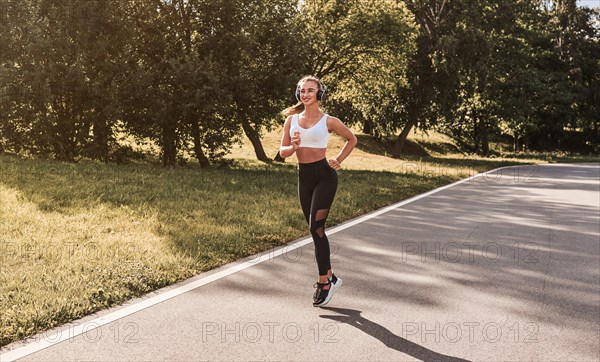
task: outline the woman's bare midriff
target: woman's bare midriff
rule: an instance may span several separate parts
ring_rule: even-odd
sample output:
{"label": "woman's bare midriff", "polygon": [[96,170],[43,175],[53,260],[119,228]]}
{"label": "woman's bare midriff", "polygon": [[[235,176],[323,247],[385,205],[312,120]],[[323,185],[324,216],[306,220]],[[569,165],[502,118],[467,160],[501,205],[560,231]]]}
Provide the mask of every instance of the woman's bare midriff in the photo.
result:
{"label": "woman's bare midriff", "polygon": [[326,157],[326,148],[313,148],[301,147],[296,150],[296,155],[299,163],[310,163],[318,161]]}

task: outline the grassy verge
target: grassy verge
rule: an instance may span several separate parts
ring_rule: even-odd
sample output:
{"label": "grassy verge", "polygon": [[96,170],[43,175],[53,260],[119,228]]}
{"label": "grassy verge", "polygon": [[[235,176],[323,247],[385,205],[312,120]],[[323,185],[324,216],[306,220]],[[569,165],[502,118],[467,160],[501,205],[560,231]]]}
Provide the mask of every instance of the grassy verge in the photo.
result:
{"label": "grassy verge", "polygon": [[[87,161],[75,164],[38,160],[28,160],[0,154],[0,345],[4,345],[232,261],[285,243],[307,234],[296,196],[296,173],[293,161],[285,164],[266,164],[255,162],[248,144],[235,150],[231,166],[201,170],[190,167],[167,169],[150,164],[110,165]],[[327,224],[332,225],[475,173],[510,164],[526,164],[543,161],[532,159],[478,159],[456,155],[412,157],[402,160],[392,159],[374,149],[357,149],[340,173],[340,187]],[[265,144],[272,151],[278,141],[278,134],[266,135]],[[342,146],[342,140],[333,139],[332,154]]]}

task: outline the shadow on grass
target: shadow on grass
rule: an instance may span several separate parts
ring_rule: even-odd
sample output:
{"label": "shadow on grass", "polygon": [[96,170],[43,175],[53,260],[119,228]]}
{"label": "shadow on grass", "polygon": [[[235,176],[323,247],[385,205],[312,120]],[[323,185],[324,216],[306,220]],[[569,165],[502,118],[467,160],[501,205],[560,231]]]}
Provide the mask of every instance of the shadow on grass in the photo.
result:
{"label": "shadow on grass", "polygon": [[[425,157],[432,156],[432,153],[443,154],[465,154],[464,150],[462,150],[454,144],[450,142],[440,141],[435,142],[418,139],[406,139],[402,151],[401,157]],[[372,135],[359,134],[357,135],[358,141],[357,148],[365,152],[378,155],[389,156],[393,153],[393,146],[394,140],[377,141]]]}
{"label": "shadow on grass", "polygon": [[[396,157],[392,156],[392,141],[379,141],[369,135],[360,134],[356,136],[359,140],[357,148],[368,153],[392,158],[405,160],[405,164],[410,164],[416,161],[422,163],[437,164],[436,168],[444,167],[449,168],[472,168],[479,172],[510,165],[522,165],[531,164],[536,159],[509,159],[493,157],[486,158],[470,156],[458,147],[450,142],[433,142],[421,140],[415,140],[407,139],[404,145],[401,157]],[[540,157],[539,160],[546,160],[546,157]],[[414,167],[410,165],[405,165],[408,168]]]}
{"label": "shadow on grass", "polygon": [[[357,148],[364,152],[376,155],[392,157],[392,142],[378,141],[369,135],[359,134],[357,136],[358,141]],[[420,144],[411,140],[406,140],[403,150],[403,156],[425,157],[429,155],[428,151]]]}
{"label": "shadow on grass", "polygon": [[376,155],[385,156],[390,155],[391,151],[385,144],[374,139],[372,136],[363,134],[356,134],[358,141],[356,148],[364,152]]}
{"label": "shadow on grass", "polygon": [[421,140],[417,142],[424,148],[433,152],[440,154],[449,154],[453,153],[457,154],[461,154],[465,153],[455,145],[449,142],[431,142]]}

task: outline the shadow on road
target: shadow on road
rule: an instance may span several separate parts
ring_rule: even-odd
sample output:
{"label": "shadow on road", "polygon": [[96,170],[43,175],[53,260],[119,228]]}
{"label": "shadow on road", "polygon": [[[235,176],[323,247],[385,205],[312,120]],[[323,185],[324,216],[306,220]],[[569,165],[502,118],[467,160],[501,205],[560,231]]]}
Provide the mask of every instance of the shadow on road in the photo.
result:
{"label": "shadow on road", "polygon": [[379,340],[390,348],[406,354],[423,361],[449,361],[453,362],[468,361],[464,359],[458,358],[445,355],[432,351],[408,340],[394,334],[384,327],[361,316],[361,311],[351,309],[327,307],[321,309],[341,314],[339,315],[320,315],[320,317],[348,324]]}

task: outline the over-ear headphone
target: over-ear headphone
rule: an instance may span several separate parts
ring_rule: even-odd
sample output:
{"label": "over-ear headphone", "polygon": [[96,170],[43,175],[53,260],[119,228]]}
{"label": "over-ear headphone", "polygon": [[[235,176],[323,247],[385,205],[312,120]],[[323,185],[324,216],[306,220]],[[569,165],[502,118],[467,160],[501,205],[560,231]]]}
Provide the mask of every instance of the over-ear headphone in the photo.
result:
{"label": "over-ear headphone", "polygon": [[[314,78],[309,78],[303,79],[306,81],[310,80],[317,81],[319,85],[319,89],[316,95],[317,100],[320,101],[324,101],[326,96],[327,91],[327,87],[320,79]],[[300,102],[300,83],[298,83],[296,89],[295,96],[298,102],[299,100]]]}

